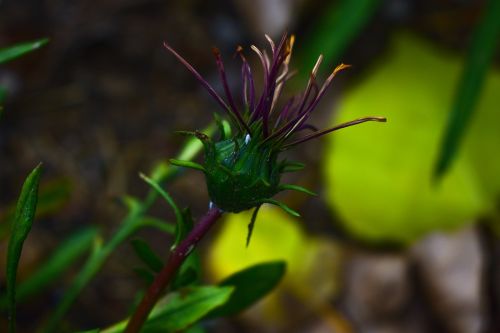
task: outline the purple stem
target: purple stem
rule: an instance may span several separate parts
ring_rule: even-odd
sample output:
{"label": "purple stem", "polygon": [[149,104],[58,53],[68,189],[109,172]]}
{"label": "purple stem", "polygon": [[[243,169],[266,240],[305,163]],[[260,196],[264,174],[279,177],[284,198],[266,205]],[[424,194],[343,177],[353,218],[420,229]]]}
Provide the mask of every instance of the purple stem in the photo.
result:
{"label": "purple stem", "polygon": [[156,277],[144,296],[142,300],[129,321],[124,333],[135,333],[139,332],[141,328],[146,321],[152,309],[174,277],[179,268],[201,239],[221,216],[223,212],[218,207],[213,207],[202,217],[185,239],[181,242],[170,256],[167,263]]}

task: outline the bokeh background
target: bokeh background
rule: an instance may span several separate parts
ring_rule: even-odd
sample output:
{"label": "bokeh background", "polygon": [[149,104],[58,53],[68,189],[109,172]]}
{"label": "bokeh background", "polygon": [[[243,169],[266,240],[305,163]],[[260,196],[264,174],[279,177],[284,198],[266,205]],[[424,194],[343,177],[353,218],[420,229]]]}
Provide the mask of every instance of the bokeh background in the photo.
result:
{"label": "bokeh background", "polygon": [[[500,332],[500,158],[498,154],[500,143],[500,84],[498,47],[489,66],[484,32],[499,37],[483,26],[486,14],[496,0],[388,0],[324,1],[315,0],[201,1],[132,0],[68,1],[4,0],[0,2],[0,47],[44,37],[50,38],[49,45],[0,67],[0,80],[4,109],[0,122],[0,286],[5,287],[3,271],[9,220],[24,177],[40,160],[45,164],[37,220],[25,245],[19,273],[19,281],[33,273],[67,235],[87,225],[99,226],[105,236],[112,234],[126,211],[119,199],[125,195],[144,196],[148,188],[136,174],[149,171],[159,161],[174,156],[184,139],[174,131],[206,128],[218,108],[191,75],[161,46],[165,39],[220,89],[211,47],[220,47],[235,91],[239,91],[239,63],[233,56],[237,45],[243,46],[251,63],[259,67],[249,45],[265,46],[264,32],[277,39],[286,29],[297,36],[292,64],[299,72],[285,93],[290,96],[299,92],[318,53],[326,55],[321,74],[325,78],[340,61],[353,66],[341,74],[313,117],[313,123],[325,127],[361,116],[387,116],[387,124],[366,124],[341,131],[290,152],[288,158],[307,162],[307,169],[287,179],[318,192],[318,198],[288,193],[281,198],[303,216],[298,220],[272,208],[262,209],[250,247],[244,247],[249,214],[231,215],[201,244],[206,281],[214,282],[250,264],[275,259],[288,261],[288,274],[274,293],[239,317],[209,322],[207,332]],[[67,330],[87,329],[117,322],[126,314],[143,283],[131,269],[141,264],[127,243],[112,256],[93,282],[86,288],[65,320]],[[52,287],[21,304],[18,315],[20,331],[30,332],[45,319],[61,297],[85,258],[81,258]],[[168,187],[181,206],[191,206],[194,216],[201,216],[209,203],[202,175],[189,171]],[[462,117],[465,128],[449,168],[436,176],[436,170],[451,112],[470,102],[471,117]],[[158,252],[167,255],[171,238],[154,232],[141,231],[140,235],[154,245]],[[467,72],[475,55],[487,69],[483,81]],[[173,216],[165,204],[159,203],[152,209],[155,215],[171,220]],[[479,92],[477,100],[465,96],[476,88]]]}

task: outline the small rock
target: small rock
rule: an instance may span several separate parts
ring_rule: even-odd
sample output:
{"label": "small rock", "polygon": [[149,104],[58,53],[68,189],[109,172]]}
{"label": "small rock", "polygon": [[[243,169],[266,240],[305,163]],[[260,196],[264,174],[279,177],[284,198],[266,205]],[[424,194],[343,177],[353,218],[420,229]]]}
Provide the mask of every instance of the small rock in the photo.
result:
{"label": "small rock", "polygon": [[451,332],[464,333],[470,333],[481,332],[484,322],[481,296],[483,263],[478,232],[475,228],[471,227],[454,233],[435,233],[427,237],[415,245],[412,250],[412,255],[417,265],[426,295],[429,299],[432,307],[443,326]]}
{"label": "small rock", "polygon": [[409,276],[409,266],[407,258],[402,254],[381,254],[355,253],[349,262],[347,269],[345,303],[348,313],[358,327],[361,332],[401,332],[397,329],[378,329],[382,327],[398,327],[400,319],[410,300],[411,288]]}

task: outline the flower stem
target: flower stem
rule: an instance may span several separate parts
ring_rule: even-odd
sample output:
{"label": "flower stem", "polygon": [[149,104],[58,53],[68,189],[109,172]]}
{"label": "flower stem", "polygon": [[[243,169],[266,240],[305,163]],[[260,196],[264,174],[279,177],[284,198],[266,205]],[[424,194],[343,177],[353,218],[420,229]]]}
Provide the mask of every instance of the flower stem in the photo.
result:
{"label": "flower stem", "polygon": [[181,243],[177,246],[160,273],[156,277],[144,296],[128,323],[124,333],[135,333],[139,332],[154,306],[175,275],[181,265],[202,238],[221,216],[223,212],[218,207],[213,207],[200,219],[198,223]]}

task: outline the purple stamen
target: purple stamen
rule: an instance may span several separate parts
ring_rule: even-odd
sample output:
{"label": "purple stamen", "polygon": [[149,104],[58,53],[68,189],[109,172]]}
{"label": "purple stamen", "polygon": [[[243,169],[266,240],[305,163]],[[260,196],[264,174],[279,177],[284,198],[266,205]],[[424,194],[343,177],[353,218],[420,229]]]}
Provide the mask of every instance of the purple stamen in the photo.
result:
{"label": "purple stamen", "polygon": [[337,130],[355,125],[369,121],[386,122],[386,117],[366,117],[347,122],[333,127],[332,128],[320,131],[307,136],[290,143],[282,146],[282,150],[285,150],[291,147],[296,145],[319,137]]}
{"label": "purple stamen", "polygon": [[[372,117],[362,118],[321,131],[307,122],[311,114],[325,94],[337,73],[350,66],[341,64],[334,69],[320,87],[316,80],[319,68],[323,60],[323,55],[319,56],[311,72],[310,77],[302,94],[297,97],[290,98],[281,110],[277,110],[276,105],[282,93],[284,85],[296,72],[289,73],[289,65],[294,41],[294,37],[287,38],[286,32],[277,45],[269,36],[265,36],[270,46],[271,52],[270,58],[265,49],[261,50],[251,44],[251,49],[256,53],[262,65],[264,82],[262,92],[257,97],[251,67],[243,54],[243,50],[240,45],[235,52],[241,57],[242,95],[243,107],[242,111],[238,110],[230,89],[221,55],[218,49],[214,48],[214,52],[218,69],[227,100],[222,99],[206,80],[183,58],[179,55],[166,43],[164,45],[202,84],[209,93],[223,108],[242,132],[247,131],[246,139],[250,137],[252,124],[258,121],[262,126],[262,136],[260,145],[269,143],[278,150],[283,150],[342,128],[368,121],[385,121],[385,118]],[[308,129],[314,133],[302,137],[290,143],[286,143],[293,135]],[[274,126],[270,125],[271,120]]]}
{"label": "purple stamen", "polygon": [[213,53],[216,59],[217,66],[220,74],[221,79],[231,110],[237,119],[240,125],[249,133],[251,133],[250,129],[243,119],[234,102],[227,80],[223,63],[220,52],[217,48],[213,48]]}
{"label": "purple stamen", "polygon": [[205,79],[181,56],[172,48],[164,41],[164,47],[169,51],[188,69],[198,80],[205,88],[208,92],[221,106],[229,115],[232,115],[230,108]]}
{"label": "purple stamen", "polygon": [[[243,53],[243,49],[240,45],[237,49],[237,53],[238,53],[242,61],[242,67],[243,89],[243,98],[246,106],[250,114],[254,113],[255,97],[255,89],[253,77],[250,67]],[[250,90],[248,93],[248,89]]]}

